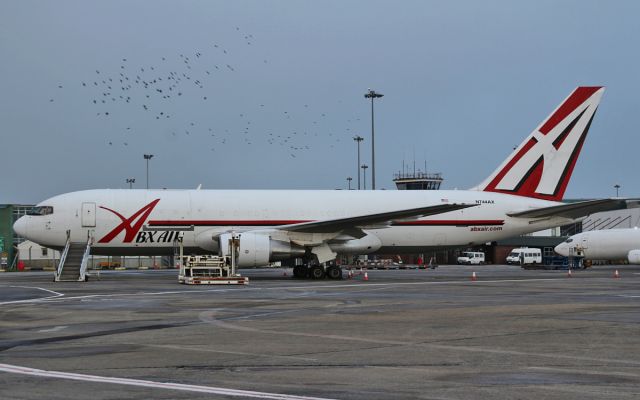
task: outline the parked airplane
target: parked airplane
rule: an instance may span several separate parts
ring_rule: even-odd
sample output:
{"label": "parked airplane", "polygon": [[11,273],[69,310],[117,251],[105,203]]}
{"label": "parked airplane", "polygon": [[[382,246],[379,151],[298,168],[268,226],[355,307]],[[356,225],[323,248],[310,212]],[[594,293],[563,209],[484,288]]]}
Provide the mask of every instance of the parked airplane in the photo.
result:
{"label": "parked airplane", "polygon": [[561,243],[554,248],[556,252],[564,256],[572,256],[583,257],[587,260],[610,260],[614,261],[626,259],[631,264],[640,264],[640,229],[636,228],[618,229],[608,229],[604,230],[583,232],[569,237],[565,242]]}
{"label": "parked airplane", "polygon": [[110,255],[132,255],[171,254],[175,240],[180,240],[188,253],[218,252],[225,255],[232,232],[240,235],[240,248],[238,260],[239,267],[261,266],[271,261],[302,257],[307,265],[294,268],[294,276],[320,278],[326,275],[332,278],[342,277],[340,267],[321,265],[336,258],[337,254],[357,254],[419,252],[432,248],[474,245],[566,224],[594,212],[626,207],[626,203],[619,199],[605,199],[568,204],[560,203],[604,90],[600,87],[579,87],[571,93],[551,115],[539,125],[483,183],[469,190],[409,191],[235,190],[88,190],[59,195],[39,203],[29,215],[19,219],[13,227],[18,234],[44,246],[60,249],[68,242],[92,241],[91,254]]}

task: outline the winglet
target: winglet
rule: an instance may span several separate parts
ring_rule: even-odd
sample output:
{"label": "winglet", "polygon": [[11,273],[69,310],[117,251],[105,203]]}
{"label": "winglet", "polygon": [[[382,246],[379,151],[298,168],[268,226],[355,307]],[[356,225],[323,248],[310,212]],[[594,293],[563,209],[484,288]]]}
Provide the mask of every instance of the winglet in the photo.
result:
{"label": "winglet", "polygon": [[605,88],[598,86],[576,88],[512,153],[484,182],[473,189],[477,190],[504,193],[555,201],[562,200],[586,136]]}

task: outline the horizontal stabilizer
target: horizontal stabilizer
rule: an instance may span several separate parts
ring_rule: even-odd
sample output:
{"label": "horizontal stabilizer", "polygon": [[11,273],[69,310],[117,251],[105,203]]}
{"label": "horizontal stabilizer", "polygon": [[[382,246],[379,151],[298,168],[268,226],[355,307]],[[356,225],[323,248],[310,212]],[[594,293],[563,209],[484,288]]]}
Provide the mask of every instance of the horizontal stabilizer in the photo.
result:
{"label": "horizontal stabilizer", "polygon": [[276,229],[294,232],[313,233],[326,233],[339,232],[347,229],[360,228],[373,225],[387,225],[396,220],[423,217],[450,212],[466,208],[477,206],[477,204],[446,204],[387,212],[327,220],[323,220],[278,226]]}
{"label": "horizontal stabilizer", "polygon": [[586,216],[594,213],[628,208],[627,199],[598,199],[596,200],[591,200],[533,209],[529,210],[509,213],[507,215],[511,217],[524,218],[535,218],[560,217],[574,219]]}

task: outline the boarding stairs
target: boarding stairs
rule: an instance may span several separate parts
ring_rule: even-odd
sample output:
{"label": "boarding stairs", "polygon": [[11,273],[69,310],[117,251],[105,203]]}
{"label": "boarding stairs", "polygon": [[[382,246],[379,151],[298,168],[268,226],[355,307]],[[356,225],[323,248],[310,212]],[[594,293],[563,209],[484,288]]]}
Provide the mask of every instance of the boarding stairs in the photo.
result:
{"label": "boarding stairs", "polygon": [[89,236],[86,242],[71,242],[69,232],[67,232],[67,241],[64,249],[61,255],[60,261],[55,273],[55,282],[66,281],[75,281],[82,282],[88,280],[87,272],[87,266],[89,258],[92,240]]}

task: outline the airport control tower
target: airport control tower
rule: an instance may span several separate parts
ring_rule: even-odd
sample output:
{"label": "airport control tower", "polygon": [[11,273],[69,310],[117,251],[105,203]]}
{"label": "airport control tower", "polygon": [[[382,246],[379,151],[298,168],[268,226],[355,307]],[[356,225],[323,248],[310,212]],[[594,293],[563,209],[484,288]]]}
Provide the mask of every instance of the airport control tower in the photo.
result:
{"label": "airport control tower", "polygon": [[405,171],[394,174],[394,181],[398,190],[438,190],[443,180],[441,173],[430,173],[418,171],[408,172],[410,171]]}

